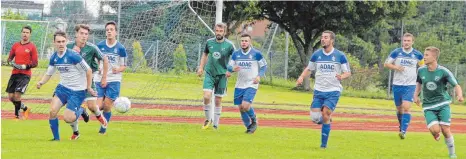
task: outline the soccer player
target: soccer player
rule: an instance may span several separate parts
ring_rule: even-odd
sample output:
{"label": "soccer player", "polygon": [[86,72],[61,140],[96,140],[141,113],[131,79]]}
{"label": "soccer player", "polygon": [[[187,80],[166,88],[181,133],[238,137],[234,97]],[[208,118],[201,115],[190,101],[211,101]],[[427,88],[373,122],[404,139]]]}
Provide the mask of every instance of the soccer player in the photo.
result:
{"label": "soccer player", "polygon": [[204,95],[204,107],[205,115],[206,119],[201,129],[207,129],[212,122],[212,118],[210,114],[210,103],[212,96],[212,91],[214,91],[215,99],[215,104],[213,124],[214,129],[218,128],[222,108],[221,103],[222,97],[226,95],[227,81],[227,77],[230,77],[230,72],[227,71],[227,67],[230,57],[235,49],[234,44],[230,41],[224,37],[226,32],[227,27],[225,23],[220,23],[215,25],[215,31],[216,37],[208,40],[203,53],[202,56],[197,74],[200,76],[204,73],[205,68],[205,77],[203,85]]}
{"label": "soccer player", "polygon": [[[122,72],[126,69],[127,57],[127,53],[125,47],[121,43],[117,41],[116,37],[117,33],[117,23],[112,21],[105,24],[106,34],[107,38],[96,45],[100,50],[108,59],[109,66],[107,73],[107,83],[106,88],[101,82],[103,77],[102,73],[97,74],[93,81],[96,82],[97,93],[98,95],[97,103],[103,110],[103,114],[109,124],[112,115],[111,111],[114,101],[119,97],[120,93],[120,87],[122,79]],[[104,134],[106,133],[107,127],[101,126],[99,133]]]}
{"label": "soccer player", "polygon": [[92,70],[82,58],[79,54],[72,50],[66,48],[67,39],[66,37],[66,33],[62,31],[57,31],[54,35],[54,44],[57,51],[50,57],[49,65],[45,74],[37,84],[37,90],[49,80],[56,70],[58,70],[60,77],[60,81],[55,90],[51,103],[49,121],[53,136],[52,141],[60,141],[59,126],[57,115],[60,109],[63,105],[67,105],[64,111],[64,118],[65,122],[70,124],[73,130],[73,134],[70,139],[73,140],[77,140],[80,135],[78,129],[78,121],[79,117],[82,113],[83,109],[80,105],[82,104],[86,96],[86,91],[95,96],[96,94],[91,86],[92,82]]}
{"label": "soccer player", "polygon": [[421,102],[418,96],[422,90],[423,99],[422,106],[427,126],[436,141],[440,141],[440,132],[442,132],[448,149],[450,158],[456,158],[454,142],[454,139],[450,129],[451,119],[451,112],[449,104],[453,101],[447,90],[447,85],[448,83],[453,86],[457,96],[457,100],[460,102],[464,101],[462,90],[456,79],[450,70],[438,64],[438,60],[440,53],[439,49],[431,46],[426,48],[424,54],[424,59],[426,66],[418,68],[417,83],[414,96],[414,102],[419,106]]}
{"label": "soccer player", "polygon": [[[106,87],[107,81],[106,82],[107,77],[108,67],[108,59],[102,55],[98,48],[94,44],[87,42],[90,31],[91,31],[89,26],[82,24],[78,24],[75,28],[75,35],[76,37],[75,42],[71,42],[67,44],[67,49],[72,49],[80,54],[85,61],[90,67],[94,75],[98,73],[99,66],[99,62],[103,62],[103,73],[102,77],[101,82],[102,87]],[[100,108],[96,104],[97,97],[91,96],[88,92],[85,99],[87,106],[94,114],[100,123],[102,127],[107,127],[107,121],[101,114]],[[89,118],[86,109],[83,109],[83,113],[82,115],[85,122],[88,122]],[[95,84],[96,83],[92,82],[91,86],[94,91],[96,88]]]}
{"label": "soccer player", "polygon": [[297,81],[297,85],[301,85],[305,77],[308,77],[312,71],[316,71],[315,76],[314,95],[310,113],[312,121],[317,124],[322,124],[321,137],[321,148],[323,149],[327,148],[327,144],[331,128],[331,114],[335,109],[343,89],[341,81],[351,76],[349,63],[344,53],[334,48],[335,36],[334,32],[326,30],[322,33],[321,40],[321,44],[323,48],[316,51],[312,54],[310,61],[308,65],[300,76]]}
{"label": "soccer player", "polygon": [[12,73],[7,86],[6,91],[8,93],[8,97],[15,107],[15,118],[19,120],[19,113],[21,108],[24,111],[23,114],[24,119],[27,119],[29,115],[31,109],[24,105],[21,101],[21,97],[25,92],[29,83],[32,73],[31,68],[38,66],[38,55],[36,47],[30,40],[32,29],[30,26],[23,26],[21,32],[21,41],[14,43],[10,51],[8,59],[8,63],[13,67]]}
{"label": "soccer player", "polygon": [[267,64],[260,51],[251,47],[251,36],[247,34],[243,34],[241,37],[241,49],[236,50],[233,54],[229,62],[228,69],[229,72],[238,72],[238,76],[235,88],[234,99],[234,105],[238,105],[241,114],[242,120],[246,128],[247,128],[246,133],[252,134],[256,131],[257,127],[257,119],[254,110],[251,105],[258,89],[260,80],[265,74],[267,68]]}
{"label": "soccer player", "polygon": [[424,65],[423,57],[422,53],[412,47],[414,40],[414,36],[409,33],[405,33],[402,38],[402,48],[398,48],[392,51],[386,61],[384,67],[394,70],[394,74],[392,91],[393,91],[395,105],[397,109],[397,117],[400,125],[399,128],[399,135],[400,139],[405,139],[407,130],[411,119],[410,110],[411,105],[413,101],[413,97],[416,84],[416,75],[417,65],[421,66]]}

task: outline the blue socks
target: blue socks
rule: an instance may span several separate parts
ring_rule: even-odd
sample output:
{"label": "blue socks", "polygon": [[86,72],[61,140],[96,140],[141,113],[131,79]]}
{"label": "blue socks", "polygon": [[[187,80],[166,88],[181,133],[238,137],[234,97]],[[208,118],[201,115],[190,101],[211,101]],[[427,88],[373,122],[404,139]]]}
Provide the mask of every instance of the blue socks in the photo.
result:
{"label": "blue socks", "polygon": [[321,137],[321,148],[326,148],[327,146],[328,139],[330,134],[331,126],[330,124],[322,124]]}
{"label": "blue socks", "polygon": [[241,112],[240,110],[242,120],[244,125],[246,126],[244,127],[248,127],[251,123],[252,122],[256,122],[256,116],[253,108],[251,106],[250,108],[248,111],[244,112]]}
{"label": "blue socks", "polygon": [[407,130],[411,119],[411,115],[409,114],[402,114],[401,126],[401,130],[404,134]]}
{"label": "blue socks", "polygon": [[251,120],[251,122],[256,122],[256,117],[253,107],[251,106],[249,110],[247,112],[248,115]]}
{"label": "blue socks", "polygon": [[111,119],[112,113],[110,112],[103,112],[103,116],[106,118],[107,122],[110,122],[110,117]]}
{"label": "blue socks", "polygon": [[244,125],[246,126],[244,127],[248,127],[251,123],[250,119],[247,112],[239,112],[241,113],[241,117]]}
{"label": "blue socks", "polygon": [[51,130],[53,134],[54,140],[60,140],[59,131],[59,123],[58,118],[54,118],[56,119],[49,119],[49,122]]}

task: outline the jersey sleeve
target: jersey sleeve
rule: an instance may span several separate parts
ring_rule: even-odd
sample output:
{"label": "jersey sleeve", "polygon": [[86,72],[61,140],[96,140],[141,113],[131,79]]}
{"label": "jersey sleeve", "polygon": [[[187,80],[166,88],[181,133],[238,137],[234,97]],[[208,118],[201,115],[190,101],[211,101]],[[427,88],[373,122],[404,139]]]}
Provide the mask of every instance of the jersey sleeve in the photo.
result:
{"label": "jersey sleeve", "polygon": [[347,58],[346,55],[343,54],[340,59],[341,68],[343,72],[351,72],[349,63]]}
{"label": "jersey sleeve", "polygon": [[8,59],[8,62],[12,61],[15,56],[15,51],[17,46],[16,43],[11,47],[11,48]]}
{"label": "jersey sleeve", "polygon": [[103,59],[103,55],[99,48],[95,45],[90,45],[93,49],[94,58],[95,58],[100,61],[104,60]]}
{"label": "jersey sleeve", "polygon": [[393,50],[387,58],[385,62],[387,64],[392,64],[394,62],[398,55],[396,50]]}
{"label": "jersey sleeve", "polygon": [[121,46],[123,47],[120,47],[119,52],[119,57],[120,55],[119,60],[121,66],[127,66],[127,53],[125,47]]}
{"label": "jersey sleeve", "polygon": [[445,73],[445,76],[443,76],[447,79],[448,83],[449,83],[453,86],[454,86],[458,85],[458,82],[451,71],[447,69],[443,69]]}
{"label": "jersey sleeve", "polygon": [[38,63],[38,54],[37,49],[35,45],[32,46],[31,55],[31,60],[30,64],[28,64],[26,68],[28,69],[37,67]]}
{"label": "jersey sleeve", "polygon": [[264,75],[265,77],[265,73],[267,69],[267,63],[265,59],[260,52],[258,52],[255,57],[258,62],[259,68],[259,76],[263,77]]}
{"label": "jersey sleeve", "polygon": [[206,44],[204,49],[204,53],[207,54],[209,54],[209,49],[208,44]]}
{"label": "jersey sleeve", "polygon": [[417,56],[417,58],[419,62],[418,61],[418,66],[424,66],[425,62],[424,64],[423,55],[420,53],[418,53]]}
{"label": "jersey sleeve", "polygon": [[317,56],[315,52],[311,57],[311,58],[308,64],[307,69],[311,70],[311,71],[315,70],[317,66],[316,62],[318,57]]}

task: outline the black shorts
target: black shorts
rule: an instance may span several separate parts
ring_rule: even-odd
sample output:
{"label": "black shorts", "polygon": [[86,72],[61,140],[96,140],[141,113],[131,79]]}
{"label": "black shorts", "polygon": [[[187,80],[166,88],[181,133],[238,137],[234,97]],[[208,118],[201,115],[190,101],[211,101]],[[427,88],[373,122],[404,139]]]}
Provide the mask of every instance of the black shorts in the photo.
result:
{"label": "black shorts", "polygon": [[7,93],[12,93],[19,92],[23,94],[24,94],[27,88],[28,84],[30,80],[30,76],[29,75],[21,74],[12,74],[9,80],[6,90]]}

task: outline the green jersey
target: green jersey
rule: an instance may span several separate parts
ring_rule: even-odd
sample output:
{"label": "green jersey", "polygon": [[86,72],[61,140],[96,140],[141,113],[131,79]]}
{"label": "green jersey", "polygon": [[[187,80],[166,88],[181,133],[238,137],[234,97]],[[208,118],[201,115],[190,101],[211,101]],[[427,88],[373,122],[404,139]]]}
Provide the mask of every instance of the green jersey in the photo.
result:
{"label": "green jersey", "polygon": [[448,94],[447,89],[447,83],[455,87],[458,83],[451,71],[446,68],[442,66],[438,65],[437,69],[433,71],[429,71],[427,66],[420,67],[418,70],[417,82],[422,85],[423,104],[422,106],[424,110],[434,109],[435,108],[450,104],[452,99],[450,95]]}
{"label": "green jersey", "polygon": [[211,39],[207,40],[207,43],[203,52],[208,54],[208,58],[207,63],[205,67],[205,71],[212,76],[223,75],[226,73],[227,69],[227,65],[233,52],[234,52],[235,48],[232,42],[225,38],[223,42],[220,43],[214,38]]}
{"label": "green jersey", "polygon": [[[86,43],[84,47],[80,49],[80,54],[88,65],[89,65],[92,70],[92,72],[98,71],[99,64],[98,61],[102,61],[103,57],[102,53],[100,51],[97,46],[91,43],[87,42]],[[71,49],[75,46],[75,42],[71,42],[67,44],[67,48]]]}

